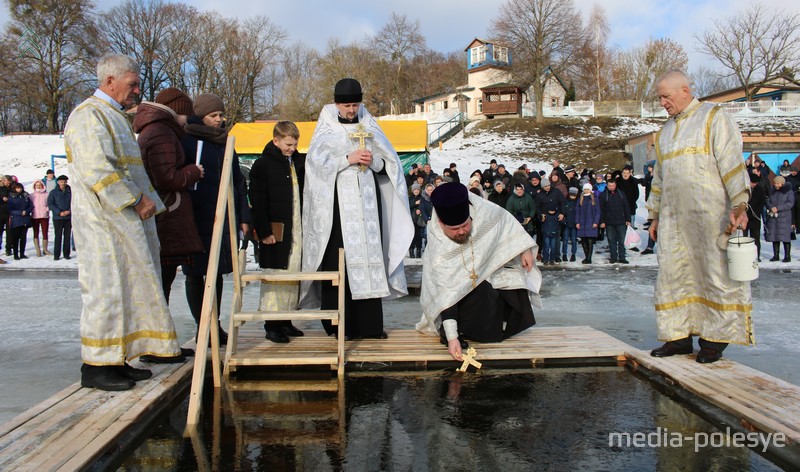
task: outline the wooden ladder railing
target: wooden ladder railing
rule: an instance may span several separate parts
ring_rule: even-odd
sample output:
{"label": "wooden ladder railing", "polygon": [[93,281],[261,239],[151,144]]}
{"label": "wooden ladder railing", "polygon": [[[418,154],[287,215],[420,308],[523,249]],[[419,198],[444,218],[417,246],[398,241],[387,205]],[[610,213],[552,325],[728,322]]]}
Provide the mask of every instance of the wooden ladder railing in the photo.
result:
{"label": "wooden ladder railing", "polygon": [[[229,136],[227,141],[221,175],[207,269],[201,316],[198,329],[196,350],[186,425],[184,436],[196,439],[200,415],[208,349],[212,352],[212,375],[215,389],[221,388],[221,368],[219,342],[216,281],[218,272],[223,230],[227,219],[231,247],[234,289],[225,368],[226,376],[230,371],[231,363],[243,365],[327,364],[336,369],[339,376],[343,377],[345,364],[344,337],[344,249],[339,250],[339,271],[305,273],[301,272],[274,274],[244,274],[244,263],[236,256],[239,252],[232,174],[232,166],[235,142],[235,137]],[[322,358],[295,356],[269,361],[236,357],[235,352],[239,328],[245,321],[266,320],[287,320],[327,319],[339,327],[336,355]],[[331,280],[338,289],[339,299],[338,310],[306,310],[286,312],[241,312],[244,284],[257,280],[267,282],[314,280]]]}
{"label": "wooden ladder railing", "polygon": [[[339,376],[343,376],[345,360],[344,341],[344,249],[339,249],[339,271],[260,273],[245,273],[234,270],[235,284],[235,291],[233,301],[233,308],[230,319],[229,337],[226,351],[224,376],[228,377],[231,370],[239,366],[276,365],[331,365],[332,369],[336,369]],[[337,326],[337,352],[326,355],[297,352],[269,355],[249,355],[237,352],[239,329],[246,321],[280,321],[283,320],[301,321],[306,320],[330,320],[333,325]],[[338,310],[249,311],[242,311],[243,288],[251,282],[271,283],[290,282],[298,281],[331,281],[334,286],[338,286]]]}

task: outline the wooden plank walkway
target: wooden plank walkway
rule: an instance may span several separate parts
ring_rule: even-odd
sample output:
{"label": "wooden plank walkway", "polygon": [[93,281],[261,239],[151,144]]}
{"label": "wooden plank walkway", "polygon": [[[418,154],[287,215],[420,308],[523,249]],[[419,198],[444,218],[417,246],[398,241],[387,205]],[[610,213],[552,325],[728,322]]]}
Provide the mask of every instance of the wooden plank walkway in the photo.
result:
{"label": "wooden plank walkway", "polygon": [[[786,452],[792,457],[800,460],[800,387],[770,376],[759,371],[724,358],[715,363],[702,365],[697,363],[694,355],[681,355],[665,358],[654,358],[646,351],[630,349],[625,353],[633,369],[644,368],[661,377],[669,383],[680,387],[735,417],[746,430],[767,433],[783,433],[787,440],[788,448]],[[776,452],[782,452],[776,448]]]}
{"label": "wooden plank walkway", "polygon": [[[748,430],[786,434],[789,463],[794,463],[800,449],[800,388],[726,359],[711,365],[698,365],[690,355],[662,359],[650,357],[648,352],[638,350],[606,334],[588,327],[535,327],[502,343],[492,344],[470,343],[478,352],[477,359],[490,368],[493,361],[521,361],[532,366],[565,363],[570,364],[627,362],[634,370],[643,369],[660,379],[713,405],[734,417]],[[0,470],[82,470],[124,455],[147,420],[187,390],[193,366],[192,362],[179,365],[152,366],[155,378],[137,383],[136,389],[125,392],[102,392],[73,385],[0,427]],[[429,362],[456,364],[436,338],[423,335],[413,330],[391,330],[387,340],[358,340],[347,343],[348,371],[358,371],[361,363],[371,363],[373,370],[402,367],[425,368]],[[260,323],[247,323],[242,330],[240,348],[264,356],[277,356],[288,350],[300,350],[325,355],[336,350],[335,339],[313,330],[283,346],[265,341]],[[253,390],[280,391],[315,389],[338,393],[335,398],[315,406],[305,413],[312,415],[340,415],[344,408],[341,388],[335,379],[261,382],[231,380],[228,392]],[[331,426],[326,434],[344,441],[341,425]],[[272,413],[279,416],[288,413],[277,406]],[[244,404],[240,412],[246,419],[248,409]]]}
{"label": "wooden plank walkway", "polygon": [[191,379],[192,363],[146,366],[153,371],[153,378],[139,382],[133,390],[122,392],[107,392],[94,389],[81,388],[80,383],[74,384],[4,424],[0,425],[0,470],[17,471],[66,471],[83,470],[96,462],[105,454],[113,455],[123,453],[121,443],[131,444],[144,426],[142,422],[155,416],[174,399],[185,391]]}

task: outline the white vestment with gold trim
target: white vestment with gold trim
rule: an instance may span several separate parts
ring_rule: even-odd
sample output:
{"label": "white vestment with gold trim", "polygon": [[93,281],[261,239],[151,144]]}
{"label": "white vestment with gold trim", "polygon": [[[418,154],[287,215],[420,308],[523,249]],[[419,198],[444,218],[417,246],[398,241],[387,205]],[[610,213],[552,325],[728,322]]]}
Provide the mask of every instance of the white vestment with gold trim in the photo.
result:
{"label": "white vestment with gold trim", "polygon": [[707,341],[740,344],[754,344],[751,320],[752,302],[749,282],[734,281],[728,277],[726,252],[718,246],[717,240],[729,223],[729,214],[733,205],[748,201],[750,191],[748,174],[743,160],[741,134],[732,118],[717,105],[699,102],[695,99],[682,113],[669,119],[656,136],[657,163],[654,169],[651,193],[647,205],[651,216],[658,216],[658,258],[659,268],[654,297],[659,341],[672,341],[696,334]]}
{"label": "white vestment with gold trim", "polygon": [[96,95],[77,106],[68,119],[64,134],[72,196],[73,226],[76,245],[79,252],[78,272],[83,304],[81,319],[81,353],[83,362],[92,365],[118,365],[142,355],[173,356],[181,354],[175,328],[162,290],[159,255],[160,248],[154,216],[142,221],[133,206],[140,194],[146,194],[157,206],[157,212],[164,211],[164,206],[147,177],[133,131],[123,112]]}

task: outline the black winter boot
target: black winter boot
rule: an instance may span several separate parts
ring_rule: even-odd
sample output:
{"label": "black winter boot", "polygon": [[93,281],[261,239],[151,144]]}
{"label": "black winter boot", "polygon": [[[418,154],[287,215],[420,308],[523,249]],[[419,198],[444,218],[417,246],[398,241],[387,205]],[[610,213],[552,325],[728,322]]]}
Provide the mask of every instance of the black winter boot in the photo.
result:
{"label": "black winter boot", "polygon": [[588,252],[587,263],[590,264],[592,263],[592,259],[593,251],[594,241],[590,239],[587,243],[588,248]]}
{"label": "black winter boot", "polygon": [[783,243],[784,249],[784,257],[782,261],[782,262],[787,263],[791,261],[790,253],[791,251],[791,243],[789,242],[785,242]]}
{"label": "black winter boot", "polygon": [[770,261],[779,261],[780,243],[778,242],[773,242],[773,252],[774,254]]}

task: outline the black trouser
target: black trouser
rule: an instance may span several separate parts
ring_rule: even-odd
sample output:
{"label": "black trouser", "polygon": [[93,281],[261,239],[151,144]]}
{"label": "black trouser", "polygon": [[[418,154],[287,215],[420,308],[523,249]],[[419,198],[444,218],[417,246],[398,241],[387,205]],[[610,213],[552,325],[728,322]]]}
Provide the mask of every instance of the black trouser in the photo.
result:
{"label": "black trouser", "polygon": [[754,217],[751,219],[749,214],[748,217],[749,217],[747,226],[743,234],[753,238],[757,249],[757,258],[760,259],[761,247],[761,221]]}
{"label": "black trouser", "polygon": [[21,225],[23,226],[13,227],[8,229],[8,235],[10,240],[8,242],[15,258],[18,258],[25,255],[26,242],[27,236],[27,226]]}
{"label": "black trouser", "polygon": [[70,256],[70,249],[71,221],[70,219],[62,220],[61,219],[57,220],[53,220],[55,236],[53,253],[55,259],[59,259],[61,256],[63,247],[63,254],[66,258]]}
{"label": "black trouser", "polygon": [[[722,353],[729,343],[714,342],[699,338],[698,344],[702,348],[712,349],[713,350]],[[685,347],[692,348],[693,346],[692,335],[685,338],[672,341],[671,342],[681,347]]]}
{"label": "black trouser", "polygon": [[415,231],[410,248],[410,257],[415,258],[421,257],[422,249],[422,233],[424,228],[419,226],[415,225]]}
{"label": "black trouser", "polygon": [[171,284],[173,283],[177,273],[177,269],[179,266],[179,264],[162,264],[161,269],[162,287],[165,298],[168,305],[171,291]]}
{"label": "black trouser", "polygon": [[[185,286],[185,291],[190,311],[197,324],[199,325],[202,309],[205,285],[205,276],[186,275]],[[216,298],[218,317],[219,319],[223,284],[222,274],[218,274],[216,282],[216,286],[217,298]]]}

